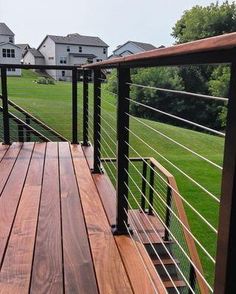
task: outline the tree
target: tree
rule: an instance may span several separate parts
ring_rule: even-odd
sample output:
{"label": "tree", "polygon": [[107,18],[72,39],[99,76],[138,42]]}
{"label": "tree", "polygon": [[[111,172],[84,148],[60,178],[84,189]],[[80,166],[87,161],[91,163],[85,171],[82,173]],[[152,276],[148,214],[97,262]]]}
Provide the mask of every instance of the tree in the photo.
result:
{"label": "tree", "polygon": [[176,43],[183,43],[204,38],[215,36],[236,31],[236,3],[229,4],[227,0],[221,5],[217,2],[205,7],[199,6],[198,5],[189,10],[185,11],[183,15],[180,20],[178,20],[173,28],[172,35],[176,39]]}

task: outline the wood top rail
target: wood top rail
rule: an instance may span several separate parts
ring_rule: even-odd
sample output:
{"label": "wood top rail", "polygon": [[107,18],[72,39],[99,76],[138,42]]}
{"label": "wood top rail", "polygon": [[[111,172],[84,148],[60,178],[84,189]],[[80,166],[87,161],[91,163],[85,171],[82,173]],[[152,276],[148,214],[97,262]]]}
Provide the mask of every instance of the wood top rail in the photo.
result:
{"label": "wood top rail", "polygon": [[175,65],[186,64],[209,63],[227,63],[231,62],[235,55],[236,43],[236,32],[209,38],[207,38],[182,44],[176,45],[169,47],[156,49],[144,52],[122,57],[107,60],[100,62],[87,65],[84,65],[83,68],[107,68],[127,66],[132,67],[142,67],[160,65]]}
{"label": "wood top rail", "polygon": [[[172,195],[175,205],[176,205],[177,213],[181,221],[185,226],[186,228],[190,230],[190,226],[189,225],[187,216],[184,207],[182,199],[179,197],[177,184],[173,175],[168,171],[155,159],[151,157],[150,161],[160,172],[166,176],[167,180],[170,185],[172,189]],[[203,270],[202,266],[197,250],[195,242],[193,238],[187,231],[183,226],[183,231],[188,248],[190,257],[192,261],[201,273],[203,274]],[[209,293],[209,290],[207,286],[204,282],[200,275],[196,272],[196,278],[200,289],[200,293],[205,294]]]}

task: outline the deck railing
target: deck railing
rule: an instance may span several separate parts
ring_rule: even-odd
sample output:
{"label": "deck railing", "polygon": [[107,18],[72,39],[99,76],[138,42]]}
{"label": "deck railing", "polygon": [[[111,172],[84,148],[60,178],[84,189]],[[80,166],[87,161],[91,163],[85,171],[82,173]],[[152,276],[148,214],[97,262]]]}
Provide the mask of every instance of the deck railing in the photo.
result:
{"label": "deck railing", "polygon": [[[127,212],[130,208],[128,198],[130,194],[129,188],[132,178],[129,171],[130,161],[129,157],[130,151],[137,151],[129,143],[129,135],[135,136],[140,144],[149,144],[130,129],[130,118],[140,120],[130,113],[130,104],[134,103],[160,113],[193,125],[197,128],[221,137],[225,138],[225,145],[222,180],[222,190],[220,199],[208,189],[171,161],[151,146],[152,152],[158,154],[159,158],[170,165],[207,195],[212,198],[219,207],[219,224],[217,229],[178,191],[175,180],[170,176],[168,185],[170,189],[167,193],[165,206],[166,212],[166,219],[164,224],[167,228],[165,236],[173,234],[170,223],[170,216],[180,224],[186,241],[188,245],[191,269],[189,279],[186,283],[190,293],[199,291],[203,293],[211,292],[218,293],[234,293],[236,285],[234,281],[235,245],[235,219],[233,211],[235,210],[235,186],[236,140],[236,121],[235,117],[236,109],[236,65],[235,61],[236,51],[236,33],[230,34],[166,48],[160,49],[125,57],[118,58],[84,66],[84,70],[89,69],[94,71],[94,114],[93,118],[94,164],[94,172],[102,172],[101,143],[101,88],[101,69],[117,69],[117,93],[112,93],[117,96],[116,102],[117,110],[117,121],[116,168],[117,220],[113,229],[115,234],[128,234],[131,227]],[[201,65],[202,64],[231,64],[231,75],[229,95],[228,99],[224,97],[212,97],[205,95],[184,92],[183,95],[191,95],[201,99],[213,99],[223,101],[228,101],[228,109],[227,124],[225,133],[185,119],[138,102],[130,98],[130,87],[148,87],[148,85],[136,85],[132,83],[130,71],[133,68],[141,68],[159,66]],[[200,221],[209,227],[217,238],[217,252],[215,259],[191,231],[185,211],[186,206],[196,214]],[[214,287],[205,279],[198,253],[199,250],[204,252],[203,256],[211,261],[215,269]],[[222,167],[188,147],[170,138],[166,138],[213,166],[221,172]],[[149,212],[159,213],[151,204],[155,190],[153,188],[151,199],[142,194],[140,206],[144,211],[145,205],[145,198],[149,203]],[[84,115],[84,126],[88,125],[88,115]],[[153,185],[153,175],[145,185]],[[196,277],[197,286],[193,286],[193,277]],[[146,166],[140,176],[145,178]],[[152,161],[149,168],[154,169]],[[86,134],[86,145],[89,139]],[[176,209],[172,207],[174,200]],[[144,184],[140,191],[144,191]],[[140,126],[146,122],[141,121]],[[164,91],[169,89],[158,89]]]}
{"label": "deck railing", "polygon": [[[5,144],[11,143],[10,126],[10,120],[13,119],[18,125],[18,134],[21,141],[30,140],[29,135],[33,134],[39,138],[42,134],[33,128],[30,122],[36,119],[39,124],[39,119],[21,107],[20,111],[25,115],[25,121],[20,120],[9,112],[9,105],[14,108],[14,103],[8,99],[6,67],[32,69],[63,69],[72,71],[71,136],[71,143],[79,143],[81,138],[83,146],[93,145],[93,173],[101,173],[106,172],[110,177],[116,189],[116,222],[112,228],[114,234],[128,234],[132,237],[132,228],[139,221],[130,216],[129,211],[134,208],[138,208],[142,212],[146,222],[150,222],[148,216],[153,215],[158,219],[164,229],[163,239],[153,226],[154,235],[159,238],[164,251],[172,260],[178,275],[183,281],[185,286],[182,290],[174,281],[153,242],[149,242],[167,277],[177,293],[236,293],[234,264],[236,260],[235,214],[236,204],[234,197],[236,193],[236,136],[236,33],[230,34],[189,43],[105,61],[83,66],[83,102],[83,123],[83,135],[78,139],[78,118],[77,67],[59,66],[0,65],[1,69],[3,131]],[[168,89],[132,83],[131,68],[212,64],[226,64],[230,64],[231,70],[231,76],[229,94],[228,98],[211,96]],[[226,130],[222,132],[164,111],[137,101],[130,95],[132,87],[148,88],[157,91],[169,91],[175,94],[189,95],[198,99],[212,99],[228,103],[228,110]],[[191,142],[187,145],[182,143],[133,114],[130,109],[133,104],[193,126],[206,133],[211,133],[215,136],[225,138],[223,167],[219,164],[198,152],[191,147]],[[206,186],[192,176],[167,155],[162,152],[146,138],[142,137],[132,126],[133,122],[137,123],[140,129],[150,130],[153,136],[159,136],[159,140],[165,140],[210,165],[222,174],[221,194],[220,198],[216,195]],[[217,228],[207,219],[202,211],[196,208],[191,198],[191,194],[194,189],[198,189],[207,199],[211,199],[212,206],[219,208],[219,223]],[[211,233],[217,241],[217,252],[216,257],[209,250],[204,242],[196,233],[191,219],[192,215],[202,226],[201,237]],[[105,87],[107,81],[101,77],[103,69],[114,69],[117,73],[117,91],[110,93]],[[184,194],[188,188],[178,189],[176,177],[180,179],[184,178],[188,184],[189,190],[188,197]],[[214,284],[205,273],[205,267],[215,272]],[[136,144],[142,144],[150,154],[140,152]],[[113,102],[107,101],[104,97],[105,91],[114,97]],[[92,71],[93,79],[93,85],[89,84],[88,71]],[[65,136],[59,133],[52,128],[52,132],[62,140]],[[104,107],[105,102],[113,112],[109,113]],[[138,223],[143,234],[147,234],[144,228]],[[28,131],[28,137],[23,137],[24,131]],[[137,236],[141,233],[136,230],[133,234]]]}

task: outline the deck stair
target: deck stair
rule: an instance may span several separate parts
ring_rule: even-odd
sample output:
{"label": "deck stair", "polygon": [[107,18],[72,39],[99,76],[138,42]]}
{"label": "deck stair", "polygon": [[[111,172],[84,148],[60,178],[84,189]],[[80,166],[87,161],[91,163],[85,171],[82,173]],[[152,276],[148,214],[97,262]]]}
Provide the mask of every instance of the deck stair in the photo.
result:
{"label": "deck stair", "polygon": [[[178,265],[179,261],[173,256],[172,248],[175,243],[171,240],[164,240],[164,236],[165,230],[162,224],[156,216],[141,212],[137,209],[133,210],[130,210],[130,216],[135,224],[135,228],[134,232],[138,233],[141,238],[141,240],[147,251],[162,281],[169,294],[176,293],[176,289],[173,285],[173,282],[180,293],[184,293],[186,289],[186,284],[180,276],[177,269],[176,264]],[[172,282],[170,279],[171,276]]]}

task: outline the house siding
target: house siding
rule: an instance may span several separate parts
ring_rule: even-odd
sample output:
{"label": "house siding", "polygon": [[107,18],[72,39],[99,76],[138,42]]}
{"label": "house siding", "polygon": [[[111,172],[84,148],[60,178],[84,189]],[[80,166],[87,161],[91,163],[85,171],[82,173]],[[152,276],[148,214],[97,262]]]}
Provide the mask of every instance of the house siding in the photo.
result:
{"label": "house siding", "polygon": [[[54,41],[52,41],[48,36],[45,41],[41,44],[40,48],[38,49],[44,57],[44,64],[47,65],[54,65],[56,64],[55,57],[55,45]],[[53,79],[57,79],[57,77],[56,70],[46,70],[46,71]],[[53,59],[49,59],[52,58],[53,56]]]}
{"label": "house siding", "polygon": [[[0,44],[0,64],[20,64],[21,62],[21,49],[10,43],[5,43],[7,44]],[[3,57],[3,53],[2,49],[14,49],[15,51],[15,58],[7,58]],[[7,71],[7,75],[10,76],[20,76],[21,74],[21,69],[15,69],[15,71]]]}
{"label": "house siding", "polygon": [[[117,49],[113,51],[113,54],[118,55],[122,55],[122,56],[128,55],[127,52],[128,51],[132,52],[132,54],[136,54],[137,53],[145,51],[134,44],[130,42],[128,42]],[[124,51],[124,55],[123,54]]]}

